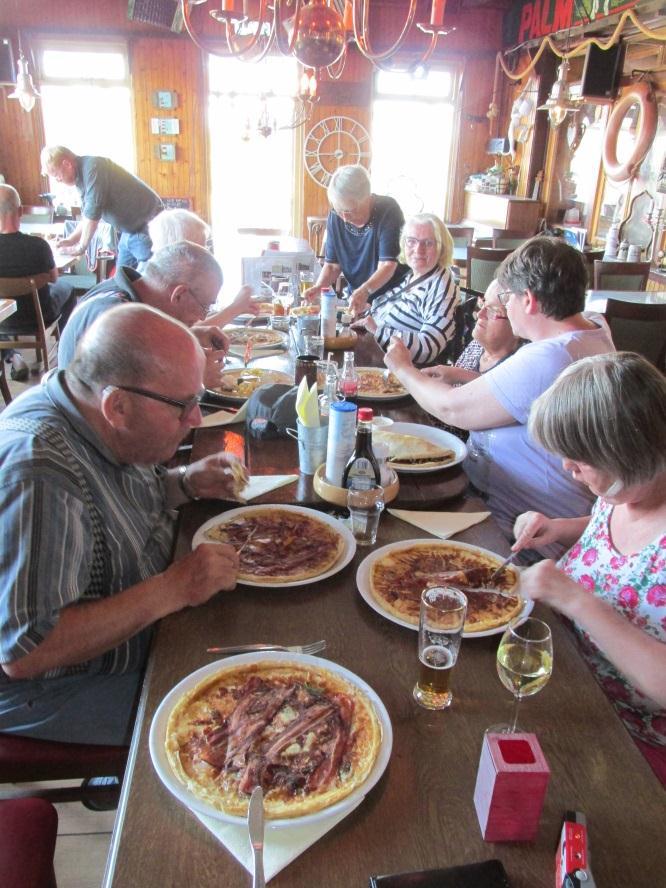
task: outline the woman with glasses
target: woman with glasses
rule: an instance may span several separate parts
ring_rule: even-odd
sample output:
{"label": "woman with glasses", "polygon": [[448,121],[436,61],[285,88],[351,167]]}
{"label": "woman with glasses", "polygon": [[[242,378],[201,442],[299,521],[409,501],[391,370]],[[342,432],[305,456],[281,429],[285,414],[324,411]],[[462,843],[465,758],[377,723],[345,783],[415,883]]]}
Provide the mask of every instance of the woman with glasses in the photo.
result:
{"label": "woman with glasses", "polygon": [[516,522],[514,552],[526,547],[537,548],[545,542],[559,542],[571,547],[558,562],[542,561],[522,574],[520,591],[531,599],[540,599],[572,620],[586,661],[648,761],[666,787],[666,449],[666,379],[641,356],[627,352],[589,357],[570,366],[532,405],[528,429],[541,446],[562,460],[563,468],[598,497],[589,516],[553,519],[535,511],[520,515]]}
{"label": "woman with glasses", "polygon": [[304,295],[307,300],[316,297],[322,288],[333,286],[341,273],[347,281],[347,291],[354,309],[400,282],[408,271],[398,260],[400,251],[399,236],[405,219],[398,204],[392,197],[372,194],[368,171],[362,165],[348,165],[337,168],[326,190],[332,208],[327,219],[325,247],[325,262],[314,286],[305,291]]}
{"label": "woman with glasses", "polygon": [[401,238],[401,250],[411,271],[402,283],[374,299],[370,307],[366,301],[355,304],[360,316],[353,326],[357,329],[362,328],[373,334],[381,347],[386,349],[393,335],[400,335],[414,363],[421,366],[431,364],[441,357],[455,333],[455,311],[459,303],[458,288],[450,268],[453,252],[453,241],[444,223],[431,213],[412,216],[405,224]]}

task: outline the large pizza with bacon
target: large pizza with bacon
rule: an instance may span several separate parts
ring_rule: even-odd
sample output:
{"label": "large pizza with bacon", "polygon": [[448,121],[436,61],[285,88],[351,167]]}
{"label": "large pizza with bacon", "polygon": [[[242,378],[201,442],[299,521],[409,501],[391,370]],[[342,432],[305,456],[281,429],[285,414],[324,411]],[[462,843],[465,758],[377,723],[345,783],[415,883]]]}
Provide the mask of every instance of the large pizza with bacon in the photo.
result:
{"label": "large pizza with bacon", "polygon": [[345,546],[343,535],[329,524],[318,518],[315,512],[304,512],[278,507],[253,508],[228,520],[221,516],[220,523],[206,529],[205,537],[212,541],[228,543],[239,550],[239,568],[238,579],[265,584],[289,583],[319,576],[333,567],[343,553]]}
{"label": "large pizza with bacon", "polygon": [[492,557],[482,551],[454,543],[432,541],[395,547],[373,562],[370,572],[370,591],[374,600],[388,613],[414,625],[419,623],[420,598],[423,588],[440,585],[452,585],[464,592],[469,600],[464,631],[470,633],[489,630],[505,625],[522,611],[524,601],[517,590],[519,579],[518,572],[511,566],[506,567],[496,580],[489,586],[491,576],[501,563],[501,559]]}
{"label": "large pizza with bacon", "polygon": [[324,809],[345,798],[366,780],[380,751],[382,727],[374,706],[363,691],[341,676],[317,665],[268,660],[223,668],[184,694],[168,718],[165,747],[167,758],[176,776],[197,798],[230,815],[245,815],[251,792],[258,784],[263,787],[265,815],[271,819],[298,817]]}
{"label": "large pizza with bacon", "polygon": [[284,345],[284,338],[281,332],[266,328],[240,327],[238,328],[229,328],[224,331],[228,337],[229,341],[232,346],[245,346],[251,342],[253,348],[263,348],[281,345]]}
{"label": "large pizza with bacon", "polygon": [[365,398],[377,397],[382,398],[397,398],[408,394],[406,389],[395,375],[379,368],[369,368],[365,367],[356,369],[358,380],[358,396]]}

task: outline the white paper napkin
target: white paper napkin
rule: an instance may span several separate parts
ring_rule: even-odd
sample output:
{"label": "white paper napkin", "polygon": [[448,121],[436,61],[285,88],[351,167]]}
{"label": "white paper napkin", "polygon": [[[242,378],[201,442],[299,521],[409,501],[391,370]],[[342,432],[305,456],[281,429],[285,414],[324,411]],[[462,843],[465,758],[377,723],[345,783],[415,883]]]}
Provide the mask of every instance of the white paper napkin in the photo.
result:
{"label": "white paper napkin", "polygon": [[200,428],[206,428],[217,427],[217,426],[236,423],[245,421],[247,410],[247,400],[237,411],[232,412],[223,408],[213,413],[207,415],[203,418]]}
{"label": "white paper napkin", "polygon": [[450,512],[416,511],[388,508],[388,512],[399,519],[412,524],[442,539],[446,539],[484,520],[490,516],[491,512]]}
{"label": "white paper napkin", "polygon": [[280,487],[291,483],[299,479],[299,474],[290,474],[286,475],[256,475],[250,476],[249,484],[242,490],[242,496],[244,501],[248,501]]}
{"label": "white paper napkin", "polygon": [[[359,805],[363,798],[342,811],[311,825],[287,827],[273,830],[267,825],[265,830],[264,861],[265,878],[267,882],[341,821]],[[253,861],[247,826],[227,823],[208,816],[193,812],[205,827],[209,829],[234,857],[251,873],[253,868]]]}

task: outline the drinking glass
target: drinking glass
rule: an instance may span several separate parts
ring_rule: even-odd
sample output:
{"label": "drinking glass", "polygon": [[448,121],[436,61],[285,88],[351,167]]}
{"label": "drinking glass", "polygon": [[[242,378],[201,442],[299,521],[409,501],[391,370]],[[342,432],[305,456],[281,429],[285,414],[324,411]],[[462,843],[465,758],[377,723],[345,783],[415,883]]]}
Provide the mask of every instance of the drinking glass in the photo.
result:
{"label": "drinking glass", "polygon": [[291,286],[289,282],[281,282],[278,286],[277,295],[277,299],[284,308],[286,314],[287,314],[294,301],[294,295]]}
{"label": "drinking glass", "polygon": [[427,709],[440,710],[446,708],[451,704],[453,697],[450,687],[451,672],[457,662],[467,610],[467,596],[455,587],[438,586],[424,589],[421,596],[418,643],[418,652],[420,664],[419,676],[413,691],[414,700]]}
{"label": "drinking glass", "polygon": [[539,619],[530,617],[520,624],[518,617],[510,622],[501,639],[497,654],[497,671],[502,684],[513,693],[515,699],[512,723],[493,726],[486,732],[499,733],[515,733],[517,729],[518,711],[521,700],[525,697],[534,695],[542,689],[548,681],[552,673],[553,653],[551,632],[547,624]]}
{"label": "drinking glass", "polygon": [[324,358],[324,349],[325,341],[323,336],[316,335],[303,334],[304,351],[308,354],[315,355],[321,360]]}
{"label": "drinking glass", "polygon": [[384,491],[381,485],[374,483],[370,484],[357,482],[353,480],[347,494],[347,504],[350,514],[351,529],[358,546],[370,546],[375,544],[381,512],[384,507]]}
{"label": "drinking glass", "polygon": [[301,296],[310,288],[314,285],[315,279],[314,272],[308,271],[301,271],[299,277],[300,286],[300,290]]}

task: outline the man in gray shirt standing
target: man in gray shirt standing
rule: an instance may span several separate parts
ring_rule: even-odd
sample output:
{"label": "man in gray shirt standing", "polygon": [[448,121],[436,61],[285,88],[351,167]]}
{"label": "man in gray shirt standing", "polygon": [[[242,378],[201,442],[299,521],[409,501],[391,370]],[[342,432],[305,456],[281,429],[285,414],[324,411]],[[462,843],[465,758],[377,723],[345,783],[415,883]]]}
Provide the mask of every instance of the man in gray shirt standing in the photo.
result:
{"label": "man in gray shirt standing", "polygon": [[44,147],[41,153],[42,173],[64,184],[77,187],[81,195],[82,205],[82,218],[73,233],[58,242],[60,251],[73,255],[83,255],[100,221],[108,222],[120,233],[117,264],[136,268],[139,261],[146,261],[153,251],[146,224],[162,209],[161,199],[150,187],[108,158],[93,156],[78,156],[64,146]]}

